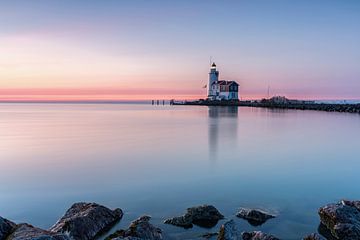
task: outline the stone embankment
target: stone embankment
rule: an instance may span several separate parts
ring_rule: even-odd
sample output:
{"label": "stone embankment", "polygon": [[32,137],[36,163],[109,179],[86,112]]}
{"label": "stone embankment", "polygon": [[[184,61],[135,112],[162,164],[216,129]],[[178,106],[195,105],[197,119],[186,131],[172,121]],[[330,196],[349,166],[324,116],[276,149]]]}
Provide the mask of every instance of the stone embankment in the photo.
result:
{"label": "stone embankment", "polygon": [[334,112],[352,113],[356,113],[360,114],[360,104],[340,104],[322,103],[318,103],[302,101],[298,101],[294,100],[288,102],[280,103],[268,101],[217,101],[200,100],[196,101],[174,102],[173,105],[190,105],[213,106],[229,106],[248,107],[252,107],[274,109],[311,110],[319,111]]}

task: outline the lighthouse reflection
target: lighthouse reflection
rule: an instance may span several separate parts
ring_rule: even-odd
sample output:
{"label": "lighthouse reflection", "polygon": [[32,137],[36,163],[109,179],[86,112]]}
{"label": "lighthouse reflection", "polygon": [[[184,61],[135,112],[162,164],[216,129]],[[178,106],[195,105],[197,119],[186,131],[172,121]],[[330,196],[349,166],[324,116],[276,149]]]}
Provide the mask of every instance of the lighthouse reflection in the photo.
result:
{"label": "lighthouse reflection", "polygon": [[209,161],[214,162],[217,160],[218,156],[219,145],[222,143],[226,144],[227,143],[231,143],[236,144],[238,123],[237,119],[238,115],[238,107],[230,106],[208,106],[208,135],[209,157]]}

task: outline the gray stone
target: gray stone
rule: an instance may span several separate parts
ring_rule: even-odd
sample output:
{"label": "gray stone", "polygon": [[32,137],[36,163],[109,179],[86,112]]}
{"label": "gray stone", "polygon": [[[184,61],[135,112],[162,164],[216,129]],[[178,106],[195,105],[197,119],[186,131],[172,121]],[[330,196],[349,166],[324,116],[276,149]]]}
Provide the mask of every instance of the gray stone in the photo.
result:
{"label": "gray stone", "polygon": [[45,230],[40,229],[24,223],[25,224],[19,224],[14,230],[6,239],[7,240],[71,240],[70,237],[65,234],[60,233],[56,233]]}
{"label": "gray stone", "polygon": [[121,230],[117,231],[106,238],[106,240],[120,240],[124,239],[131,240],[138,240],[142,239],[151,240],[162,240],[163,238],[161,229],[158,228],[149,223],[149,221],[151,217],[149,216],[143,216],[137,219],[138,220],[133,221],[127,230]]}
{"label": "gray stone", "polygon": [[236,227],[234,220],[230,220],[222,225],[220,228],[219,233],[217,240],[241,240],[242,238],[241,233]]}
{"label": "gray stone", "polygon": [[330,232],[333,237],[337,239],[348,240],[360,239],[360,201],[348,201],[344,200],[340,202],[335,204],[329,204],[319,209],[319,214],[322,225]]}
{"label": "gray stone", "polygon": [[188,208],[186,213],[184,215],[165,220],[164,223],[167,224],[171,224],[176,226],[180,226],[186,228],[190,228],[194,225],[193,224],[197,225],[201,227],[210,228],[216,225],[219,220],[224,218],[224,217],[214,206],[208,205],[201,205],[203,206],[198,206],[190,208]]}
{"label": "gray stone", "polygon": [[16,224],[8,220],[1,217],[0,218],[0,240],[2,240],[6,239],[7,236],[11,234],[11,232],[15,229],[16,225]]}
{"label": "gray stone", "polygon": [[255,231],[251,232],[243,232],[242,235],[242,239],[245,240],[279,240],[279,239],[269,234],[266,234],[260,231]]}
{"label": "gray stone", "polygon": [[71,206],[65,214],[55,225],[50,228],[50,231],[54,232],[63,233],[68,233],[70,237],[76,240],[88,240],[93,239],[100,234],[109,229],[118,221],[122,218],[123,214],[122,210],[118,208],[114,210],[111,210],[105,207],[95,203],[76,203]]}
{"label": "gray stone", "polygon": [[260,210],[252,209],[241,208],[237,214],[236,215],[237,217],[245,219],[252,225],[255,226],[257,226],[261,225],[267,221],[268,219],[275,218],[275,216],[268,213]]}
{"label": "gray stone", "polygon": [[313,233],[303,238],[303,240],[325,240],[325,238],[324,238],[320,235],[316,233]]}

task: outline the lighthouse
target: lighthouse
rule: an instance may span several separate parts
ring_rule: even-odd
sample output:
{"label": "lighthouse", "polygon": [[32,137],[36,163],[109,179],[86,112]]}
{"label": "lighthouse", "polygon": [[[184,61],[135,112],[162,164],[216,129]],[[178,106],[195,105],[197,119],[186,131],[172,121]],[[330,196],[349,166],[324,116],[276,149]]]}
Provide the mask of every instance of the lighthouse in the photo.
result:
{"label": "lighthouse", "polygon": [[219,72],[216,68],[216,64],[212,62],[211,68],[209,73],[209,77],[207,87],[207,100],[213,101],[214,100],[218,101],[229,100],[234,101],[238,101],[239,97],[239,84],[235,81],[223,80],[219,80]]}
{"label": "lighthouse", "polygon": [[215,63],[212,63],[211,68],[209,74],[209,78],[207,86],[208,90],[208,98],[213,100],[216,98],[217,94],[217,84],[219,76],[219,71],[217,71]]}

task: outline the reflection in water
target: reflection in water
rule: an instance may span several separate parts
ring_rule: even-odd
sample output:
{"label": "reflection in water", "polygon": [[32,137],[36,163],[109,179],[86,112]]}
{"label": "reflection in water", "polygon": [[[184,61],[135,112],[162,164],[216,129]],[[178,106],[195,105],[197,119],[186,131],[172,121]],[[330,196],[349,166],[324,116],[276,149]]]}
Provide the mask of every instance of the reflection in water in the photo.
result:
{"label": "reflection in water", "polygon": [[[153,223],[163,229],[167,239],[194,239],[206,232],[218,231],[223,220],[210,230],[198,227],[186,230],[163,224],[163,219],[179,215],[188,207],[203,204],[213,204],[228,218],[233,218],[235,210],[242,206],[252,208],[266,208],[282,216],[255,228],[270,233],[282,239],[300,239],[310,232],[316,232],[319,221],[317,211],[321,205],[345,198],[360,199],[360,193],[357,185],[348,183],[360,182],[358,149],[360,129],[360,115],[329,113],[313,111],[292,111],[276,112],[265,109],[239,107],[165,106],[114,104],[0,104],[0,215],[18,223],[28,222],[38,227],[49,229],[73,202],[86,201],[97,202],[111,208],[119,207],[125,210],[124,217],[113,230],[127,228],[131,221],[145,214],[151,215]],[[254,228],[247,222],[238,220],[239,229],[252,232]]]}
{"label": "reflection in water", "polygon": [[[230,121],[222,122],[222,119],[234,118],[238,118],[238,107],[230,106],[208,106],[208,132],[209,154],[209,160],[214,163],[217,159],[217,155],[219,144],[219,139],[221,139],[221,136],[226,136],[227,140],[235,142],[237,137],[237,121],[232,120]],[[227,127],[221,128],[222,124]]]}

